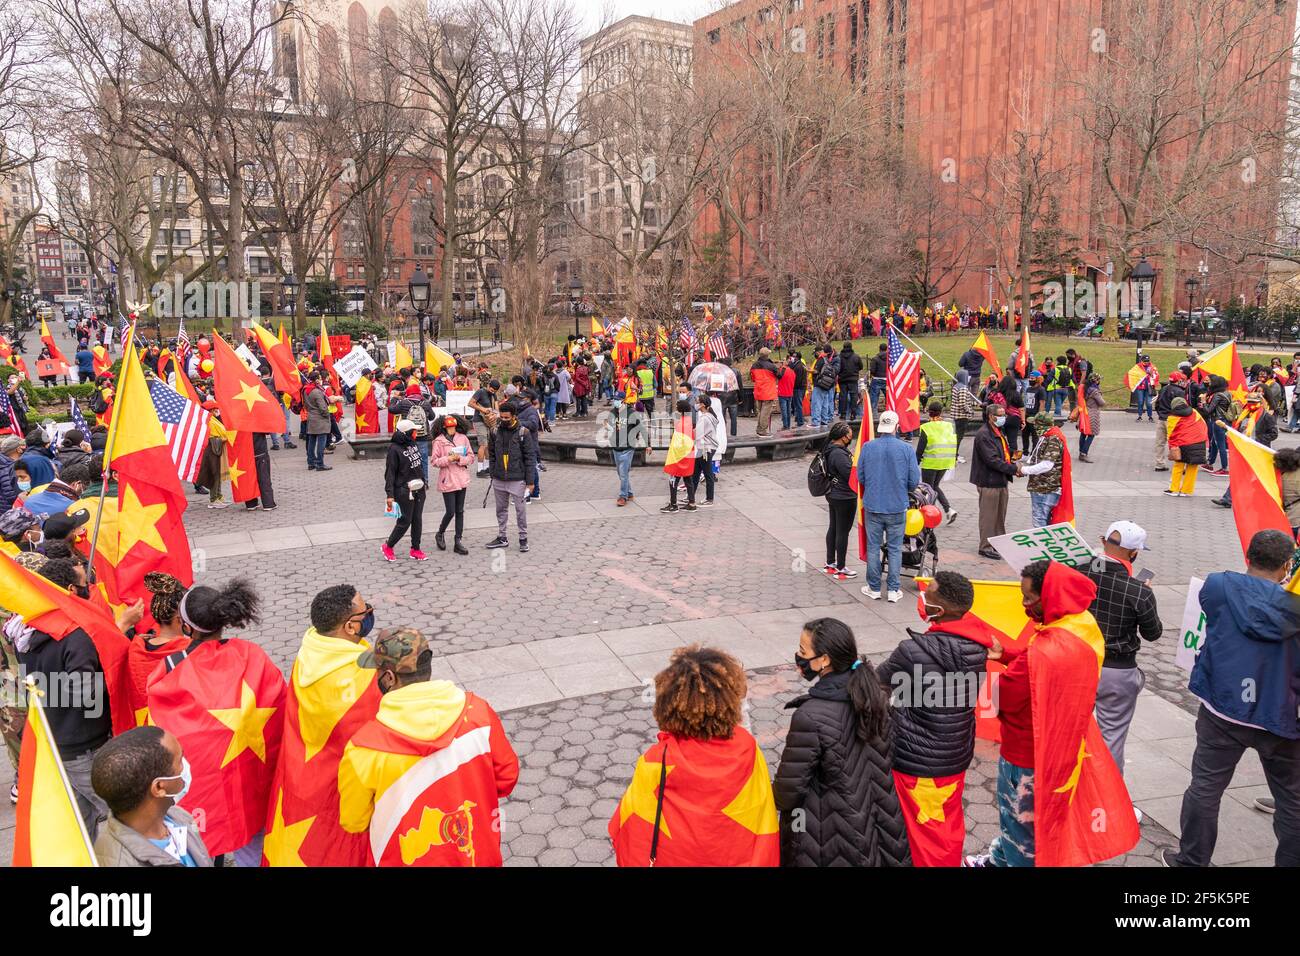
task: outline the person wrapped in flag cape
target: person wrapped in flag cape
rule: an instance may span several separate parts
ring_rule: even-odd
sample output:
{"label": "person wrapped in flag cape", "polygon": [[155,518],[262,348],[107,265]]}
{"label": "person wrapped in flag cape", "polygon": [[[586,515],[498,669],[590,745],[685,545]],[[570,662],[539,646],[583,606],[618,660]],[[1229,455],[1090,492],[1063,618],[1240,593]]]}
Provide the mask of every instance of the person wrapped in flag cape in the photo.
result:
{"label": "person wrapped in flag cape", "polygon": [[144,577],[145,586],[152,596],[149,603],[149,616],[155,623],[156,630],[135,630],[129,635],[130,641],[127,660],[131,686],[131,705],[135,721],[139,726],[148,723],[147,692],[148,682],[159,662],[171,654],[184,649],[190,644],[190,638],[183,633],[178,612],[180,602],[188,587],[179,579],[164,572],[149,572]]}
{"label": "person wrapped in flag cape", "polygon": [[779,862],[778,821],[766,762],[753,736],[741,726],[747,683],[743,668],[735,658],[718,650],[695,645],[674,650],[668,666],[655,676],[654,716],[659,729],[657,739],[637,761],[632,780],[610,818],[608,829],[618,866],[776,866]]}
{"label": "person wrapped in flag cape", "polygon": [[339,765],[345,748],[360,727],[375,716],[382,696],[374,669],[360,668],[357,658],[371,646],[364,640],[374,626],[374,610],[351,585],[342,584],[323,589],[311,602],[311,626],[305,634],[291,672],[282,749],[274,784],[264,846],[264,862],[270,866],[370,866],[370,845],[366,832],[350,833],[340,825]]}
{"label": "person wrapped in flag cape", "polygon": [[780,816],[780,857],[782,866],[906,866],[911,864],[907,831],[891,771],[893,729],[889,696],[868,661],[859,655],[853,632],[842,620],[820,617],[803,624],[794,660],[805,680],[816,680],[809,693],[786,704],[793,714],[772,789]]}
{"label": "person wrapped in flag cape", "polygon": [[[1037,561],[1023,568],[1021,581],[1022,601],[1029,620],[1019,638],[1026,650],[1011,658],[999,682],[998,707],[1002,731],[997,791],[1000,831],[986,855],[967,860],[973,866],[1078,866],[1101,862],[1129,851],[1139,840],[1139,828],[1128,791],[1092,714],[1105,650],[1104,640],[1089,608],[1096,595],[1096,585],[1082,573],[1054,561]],[[992,659],[1008,658],[1013,649],[990,649]]]}
{"label": "person wrapped in flag cape", "polygon": [[1206,421],[1201,415],[1191,408],[1185,399],[1175,398],[1171,403],[1168,417],[1165,424],[1168,437],[1168,454],[1172,463],[1170,487],[1164,493],[1170,496],[1190,496],[1194,490],[1200,466],[1205,464],[1208,433]]}
{"label": "person wrapped in flag cape", "polygon": [[1021,464],[1021,475],[1029,477],[1028,486],[1031,502],[1031,527],[1042,527],[1061,522],[1073,522],[1075,516],[1072,483],[1072,464],[1065,435],[1048,412],[1043,411],[1032,420],[1032,425],[1039,435],[1027,460]]}
{"label": "person wrapped in flag cape", "polygon": [[966,771],[973,759],[977,712],[988,707],[987,674],[988,650],[1010,643],[1006,636],[972,612],[976,591],[969,580],[955,572],[939,571],[918,596],[918,613],[929,626],[923,634],[912,630],[875,672],[890,698],[894,732],[893,775],[908,834],[914,866],[960,866],[965,830],[962,796]]}
{"label": "person wrapped in flag cape", "polygon": [[260,646],[225,634],[228,629],[241,628],[259,619],[260,599],[247,581],[235,580],[218,589],[205,586],[191,587],[177,606],[184,633],[192,639],[190,645],[165,657],[157,666],[146,687],[150,721],[178,737],[193,769],[193,782],[181,806],[201,818],[205,840],[214,856],[232,853],[237,866],[258,866],[262,856],[262,832],[267,817],[272,778],[279,756],[284,719],[285,679]]}
{"label": "person wrapped in flag cape", "polygon": [[496,713],[485,701],[445,680],[432,680],[432,652],[421,632],[410,628],[389,628],[377,635],[373,649],[361,653],[357,665],[377,672],[375,682],[383,693],[376,715],[358,729],[344,749],[338,772],[339,818],[344,832],[368,835],[371,859],[379,866],[498,866],[502,865],[499,801],[515,789],[520,765]]}

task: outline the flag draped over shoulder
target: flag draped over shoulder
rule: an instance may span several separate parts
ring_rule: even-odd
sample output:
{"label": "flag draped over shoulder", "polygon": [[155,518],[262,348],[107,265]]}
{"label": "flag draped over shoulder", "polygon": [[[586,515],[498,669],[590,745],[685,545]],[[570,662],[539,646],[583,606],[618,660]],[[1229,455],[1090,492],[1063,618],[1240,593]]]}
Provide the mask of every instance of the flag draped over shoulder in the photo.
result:
{"label": "flag draped over shoulder", "polygon": [[779,864],[778,822],[767,765],[754,737],[742,727],[736,727],[730,739],[697,740],[676,738],[664,732],[636,763],[633,778],[607,825],[618,866],[648,866],[662,779],[663,783],[656,866],[775,866]]}
{"label": "flag draped over shoulder", "polygon": [[1228,443],[1229,461],[1229,486],[1233,504],[1232,509],[1243,553],[1248,549],[1251,540],[1260,530],[1275,529],[1291,535],[1291,524],[1282,505],[1281,485],[1272,450],[1232,429],[1226,431]]}
{"label": "flag draped over shoulder", "polygon": [[114,733],[121,733],[136,725],[130,704],[129,676],[127,665],[128,642],[109,613],[95,604],[77,597],[22,567],[9,554],[0,554],[0,605],[22,617],[27,626],[48,633],[57,642],[79,628],[85,631],[94,645],[103,671]]}
{"label": "flag draped over shoulder", "polygon": [[672,477],[689,477],[695,471],[695,444],[692,425],[689,416],[680,415],[669,445],[663,471]]}
{"label": "flag draped over shoulder", "polygon": [[12,865],[16,867],[93,867],[98,865],[90,839],[37,693],[29,687],[17,782],[19,798],[16,813]]}
{"label": "flag draped over shoulder", "polygon": [[1094,618],[1087,610],[1096,594],[1096,585],[1082,573],[1057,562],[1050,563],[1042,590],[1044,623],[1027,625],[1030,693],[1034,739],[1034,791],[1035,865],[1040,866],[1083,866],[1110,859],[1129,851],[1139,840],[1139,829],[1128,790],[1092,715],[1105,648],[1104,640]]}
{"label": "flag draped over shoulder", "polygon": [[241,848],[265,827],[273,774],[279,758],[284,718],[285,680],[261,647],[235,638],[224,643],[213,640],[197,646],[170,672],[160,663],[146,688],[150,721],[176,735],[193,769],[193,783],[180,805],[199,820],[205,843],[214,857]]}
{"label": "flag draped over shoulder", "polygon": [[263,857],[268,866],[372,866],[369,837],[366,832],[349,833],[340,826],[339,766],[344,749],[359,727],[375,716],[381,697],[375,670],[359,668],[355,659],[369,646],[318,634],[314,628],[308,631],[293,667],[287,695],[283,742],[269,806]]}
{"label": "flag draped over shoulder", "polygon": [[117,385],[112,430],[106,447],[112,451],[110,465],[118,477],[116,543],[104,547],[116,555],[114,575],[117,600],[129,603],[141,598],[148,604],[150,596],[144,586],[144,574],[159,570],[177,577],[187,586],[193,583],[192,563],[183,517],[187,504],[167,437],[158,416],[144,374],[134,350],[128,347],[124,353]]}
{"label": "flag draped over shoulder", "polygon": [[1060,440],[1062,447],[1062,467],[1060,497],[1050,516],[1052,523],[1067,522],[1073,524],[1075,519],[1075,513],[1072,480],[1072,461],[1066,436],[1059,426],[1053,426],[1044,433],[1044,437],[1054,437]]}
{"label": "flag draped over shoulder", "polygon": [[373,382],[363,374],[356,382],[354,414],[354,421],[356,434],[375,434],[379,432],[379,412]]}
{"label": "flag draped over shoulder", "polygon": [[1022,322],[1022,331],[1020,344],[1016,354],[1015,366],[1016,374],[1022,378],[1026,377],[1031,367],[1030,333],[1028,325]]}
{"label": "flag draped over shoulder", "polygon": [[41,321],[40,339],[49,351],[51,359],[63,363],[66,367],[70,364],[58,347],[51,333],[46,321],[43,317]]}

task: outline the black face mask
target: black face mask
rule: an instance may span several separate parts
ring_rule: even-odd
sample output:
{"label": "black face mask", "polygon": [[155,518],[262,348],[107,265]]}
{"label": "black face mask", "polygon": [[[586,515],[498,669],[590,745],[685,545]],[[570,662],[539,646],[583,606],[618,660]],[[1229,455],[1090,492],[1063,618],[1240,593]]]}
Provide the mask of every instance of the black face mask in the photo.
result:
{"label": "black face mask", "polygon": [[90,595],[90,590],[88,586],[80,585],[75,585],[70,589],[72,593],[83,599],[89,599]]}
{"label": "black face mask", "polygon": [[808,681],[812,681],[819,676],[816,670],[814,670],[811,664],[812,658],[803,658],[796,652],[794,659],[795,664],[799,669],[803,678]]}
{"label": "black face mask", "polygon": [[373,608],[363,616],[360,621],[360,626],[358,634],[359,637],[365,637],[372,631],[375,621],[375,614]]}

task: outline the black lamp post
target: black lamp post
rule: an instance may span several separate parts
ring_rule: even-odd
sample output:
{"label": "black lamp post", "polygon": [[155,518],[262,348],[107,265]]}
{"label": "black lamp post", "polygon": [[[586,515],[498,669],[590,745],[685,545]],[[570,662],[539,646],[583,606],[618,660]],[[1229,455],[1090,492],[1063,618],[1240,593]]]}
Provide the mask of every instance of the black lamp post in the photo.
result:
{"label": "black lamp post", "polygon": [[296,296],[299,283],[294,274],[290,273],[284,276],[281,283],[283,295],[290,312],[291,320],[291,341],[296,342],[297,338],[296,315]]}
{"label": "black lamp post", "polygon": [[[1136,311],[1143,317],[1149,316],[1152,311],[1152,292],[1156,276],[1155,270],[1151,266],[1146,257],[1142,256],[1139,262],[1132,270],[1130,274],[1130,281],[1135,285],[1138,302]],[[1137,328],[1136,345],[1136,352],[1140,356],[1142,349],[1142,329],[1140,324]],[[1131,318],[1133,310],[1129,310]]]}
{"label": "black lamp post", "polygon": [[1195,276],[1189,276],[1185,281],[1185,285],[1188,295],[1188,306],[1187,317],[1185,323],[1185,338],[1187,347],[1191,347],[1191,329],[1192,313],[1196,291],[1200,284],[1199,279]]}
{"label": "black lamp post", "polygon": [[417,264],[416,268],[408,284],[408,290],[412,307],[416,310],[418,326],[419,360],[423,360],[425,349],[425,335],[424,326],[426,311],[430,302],[431,284],[421,265]]}
{"label": "black lamp post", "polygon": [[579,325],[579,320],[577,304],[583,290],[583,285],[579,277],[575,273],[570,277],[569,288],[569,299],[571,311],[574,317],[575,327],[574,337],[580,336]]}

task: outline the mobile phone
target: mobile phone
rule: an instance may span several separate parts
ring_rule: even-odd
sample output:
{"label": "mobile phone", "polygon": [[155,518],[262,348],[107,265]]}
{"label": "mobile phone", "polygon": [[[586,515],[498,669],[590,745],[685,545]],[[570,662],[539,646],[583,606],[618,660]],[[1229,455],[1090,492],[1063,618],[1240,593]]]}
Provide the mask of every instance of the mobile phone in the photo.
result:
{"label": "mobile phone", "polygon": [[1146,583],[1153,579],[1156,573],[1149,568],[1144,568],[1139,571],[1135,577],[1139,582]]}

